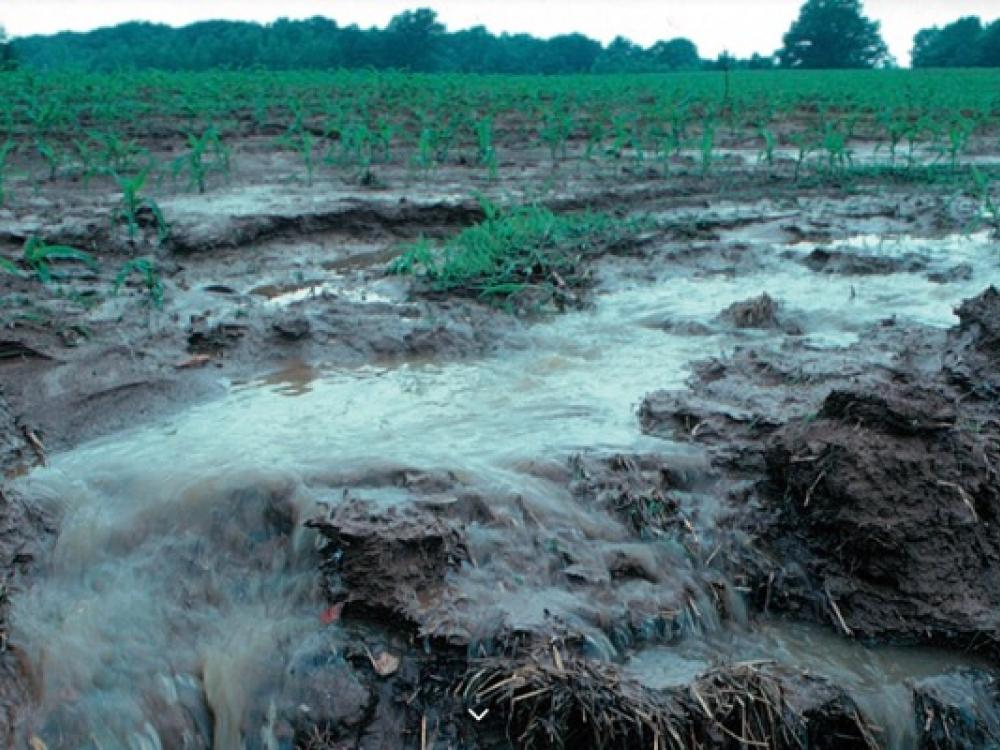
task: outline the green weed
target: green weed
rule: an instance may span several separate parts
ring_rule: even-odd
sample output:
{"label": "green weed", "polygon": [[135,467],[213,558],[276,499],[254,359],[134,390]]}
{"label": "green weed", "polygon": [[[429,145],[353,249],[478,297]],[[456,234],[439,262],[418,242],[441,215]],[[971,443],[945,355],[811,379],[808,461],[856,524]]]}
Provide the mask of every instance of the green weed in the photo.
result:
{"label": "green weed", "polygon": [[432,291],[473,295],[500,302],[510,302],[514,297],[530,291],[540,304],[554,302],[560,307],[575,297],[574,291],[588,283],[583,260],[609,246],[622,241],[636,231],[639,222],[621,220],[603,213],[556,214],[542,206],[532,205],[503,210],[482,199],[485,219],[442,244],[422,239],[410,245],[388,268],[391,273],[414,275],[427,283]]}

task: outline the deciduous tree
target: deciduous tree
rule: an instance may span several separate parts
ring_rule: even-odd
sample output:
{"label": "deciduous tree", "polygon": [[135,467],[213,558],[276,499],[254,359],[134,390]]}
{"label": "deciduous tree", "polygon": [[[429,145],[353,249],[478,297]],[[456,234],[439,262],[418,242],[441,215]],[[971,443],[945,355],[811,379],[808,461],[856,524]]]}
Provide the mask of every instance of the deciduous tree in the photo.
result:
{"label": "deciduous tree", "polygon": [[801,68],[869,68],[889,61],[887,47],[879,32],[879,23],[864,17],[860,0],[807,0],[801,9],[798,17],[783,38],[783,48],[777,53],[782,67]]}

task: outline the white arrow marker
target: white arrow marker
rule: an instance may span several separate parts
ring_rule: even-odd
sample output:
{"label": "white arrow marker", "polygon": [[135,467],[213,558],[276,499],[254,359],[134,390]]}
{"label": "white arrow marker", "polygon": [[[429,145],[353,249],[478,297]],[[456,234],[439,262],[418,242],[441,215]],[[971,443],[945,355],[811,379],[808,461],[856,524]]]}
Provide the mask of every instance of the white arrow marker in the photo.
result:
{"label": "white arrow marker", "polygon": [[473,709],[469,708],[468,711],[473,718],[478,722],[482,721],[482,720],[489,712],[488,708],[483,709],[478,715]]}

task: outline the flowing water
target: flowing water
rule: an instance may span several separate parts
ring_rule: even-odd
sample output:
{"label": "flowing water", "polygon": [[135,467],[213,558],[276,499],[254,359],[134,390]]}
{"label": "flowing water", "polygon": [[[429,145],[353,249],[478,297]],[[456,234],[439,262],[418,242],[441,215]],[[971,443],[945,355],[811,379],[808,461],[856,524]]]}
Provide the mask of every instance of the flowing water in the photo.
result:
{"label": "flowing water", "polygon": [[[953,306],[1000,279],[997,250],[984,235],[933,240],[856,238],[840,245],[888,257],[917,252],[934,271],[968,262],[973,277],[957,283],[933,284],[920,272],[849,278],[811,273],[782,252],[805,255],[814,247],[806,244],[760,253],[753,266],[724,274],[664,264],[659,278],[639,280],[606,267],[595,309],[558,316],[530,327],[510,351],[474,361],[401,363],[348,370],[296,366],[249,384],[233,385],[227,398],[186,411],[173,419],[86,445],[57,457],[22,481],[24,492],[60,515],[60,532],[39,581],[14,604],[12,640],[27,651],[41,687],[41,705],[32,731],[51,748],[278,747],[273,731],[277,708],[307,700],[298,667],[322,654],[335,659],[346,642],[319,619],[325,605],[318,587],[316,538],[302,523],[353,489],[375,503],[412,503],[409,493],[374,478],[400,471],[449,472],[495,501],[499,515],[525,509],[561,543],[587,538],[593,558],[626,548],[653,569],[685,567],[683,555],[668,545],[639,552],[623,532],[575,504],[565,487],[537,469],[583,451],[597,454],[654,452],[698,463],[694,449],[640,434],[635,413],[639,399],[652,390],[683,386],[690,361],[727,352],[737,345],[777,343],[782,334],[771,331],[733,331],[711,321],[727,305],[767,291],[795,316],[816,348],[850,344],[866,326],[890,316],[940,327],[954,325]],[[748,631],[743,624],[715,624],[688,635],[679,646],[640,650],[628,665],[653,686],[688,679],[707,664],[727,659],[772,658],[825,675],[846,686],[879,721],[909,715],[907,679],[943,670],[961,659],[925,649],[868,649],[824,632],[774,624]],[[602,606],[625,607],[633,599],[669,601],[680,584],[657,580],[622,584],[618,600],[593,601],[553,583],[552,575],[532,566],[513,524],[469,526],[470,552],[481,564],[455,582],[467,599],[489,599],[465,617],[498,617],[529,626],[549,608],[585,630]],[[660,321],[706,323],[705,335],[677,335],[664,331]],[[892,744],[905,745],[906,729],[891,729]],[[505,575],[520,583],[496,588]]]}

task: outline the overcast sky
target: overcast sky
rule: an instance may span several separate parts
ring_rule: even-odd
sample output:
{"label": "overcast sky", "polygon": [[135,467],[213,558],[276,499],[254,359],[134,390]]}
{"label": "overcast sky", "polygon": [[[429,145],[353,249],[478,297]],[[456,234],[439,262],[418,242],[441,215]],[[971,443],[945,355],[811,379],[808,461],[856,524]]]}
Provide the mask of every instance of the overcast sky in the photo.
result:
{"label": "overcast sky", "polygon": [[[0,0],[0,23],[13,36],[69,30],[85,30],[129,20],[148,20],[177,25],[213,18],[272,21],[278,17],[304,18],[316,15],[329,16],[342,25],[383,26],[397,12],[418,7],[434,7],[451,30],[482,24],[493,31],[528,32],[544,37],[576,31],[605,42],[620,34],[644,45],[681,35],[695,41],[703,57],[713,57],[725,49],[744,57],[754,52],[771,53],[780,46],[782,35],[796,16],[802,0],[265,0]],[[1000,0],[864,0],[867,15],[882,22],[882,32],[892,52],[902,64],[908,64],[913,35],[921,28],[947,23],[963,15],[978,15],[988,21],[1000,16]]]}

